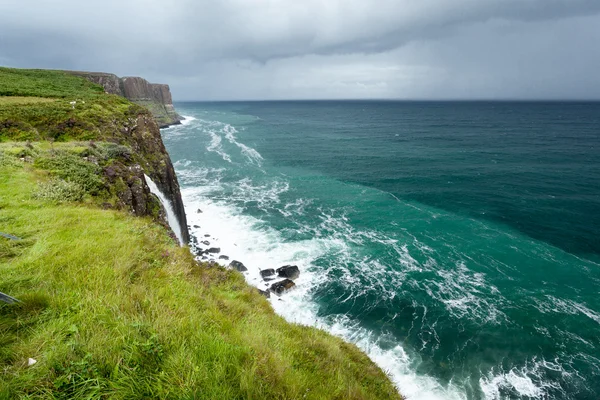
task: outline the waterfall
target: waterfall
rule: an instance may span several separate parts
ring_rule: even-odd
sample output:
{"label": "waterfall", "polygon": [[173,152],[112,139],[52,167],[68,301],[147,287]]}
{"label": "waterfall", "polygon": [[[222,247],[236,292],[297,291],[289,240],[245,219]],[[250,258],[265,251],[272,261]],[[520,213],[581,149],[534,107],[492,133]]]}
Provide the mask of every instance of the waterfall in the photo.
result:
{"label": "waterfall", "polygon": [[145,179],[148,186],[151,192],[158,197],[162,204],[166,212],[167,216],[168,223],[172,230],[175,234],[181,246],[184,245],[181,226],[173,208],[172,204],[166,196],[161,192],[157,186],[151,179],[151,178],[144,174]]}

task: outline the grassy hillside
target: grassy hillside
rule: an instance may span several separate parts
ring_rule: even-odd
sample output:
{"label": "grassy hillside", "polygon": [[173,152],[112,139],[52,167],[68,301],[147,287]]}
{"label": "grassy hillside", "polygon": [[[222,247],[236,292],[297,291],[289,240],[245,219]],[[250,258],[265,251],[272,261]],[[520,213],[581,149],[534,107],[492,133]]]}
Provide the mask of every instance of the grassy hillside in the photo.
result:
{"label": "grassy hillside", "polygon": [[[133,104],[96,91],[95,86],[74,82],[58,73],[56,81],[44,71],[25,71],[23,76],[45,77],[55,84],[48,89],[31,82],[13,85],[10,97],[0,97],[0,215],[0,231],[21,239],[0,238],[0,291],[21,299],[21,304],[0,304],[0,399],[26,398],[205,399],[386,399],[400,398],[387,376],[354,346],[316,329],[290,324],[274,314],[268,301],[245,283],[240,273],[197,263],[186,248],[179,248],[166,229],[148,217],[135,217],[124,211],[102,208],[115,183],[102,180],[97,168],[125,155],[131,148],[105,140],[114,134],[101,129],[124,116]],[[49,131],[43,120],[53,123],[70,114],[95,127],[94,143],[70,140],[85,135],[85,131],[61,133],[51,141],[42,140]],[[97,122],[64,107],[76,92],[90,110],[100,107],[108,119]],[[8,114],[14,123],[33,127],[39,141],[15,142],[24,131],[14,127],[3,129]],[[0,88],[5,80],[6,70],[0,70]],[[67,79],[67,88],[62,89],[62,79]],[[28,358],[38,361],[29,367]]]}
{"label": "grassy hillside", "polygon": [[84,79],[59,71],[35,70],[20,70],[0,67],[0,141],[15,140],[23,141],[44,140],[66,141],[73,140],[94,140],[118,138],[121,134],[120,129],[127,121],[140,113],[151,114],[142,107],[134,104],[119,96],[105,94],[103,88]]}

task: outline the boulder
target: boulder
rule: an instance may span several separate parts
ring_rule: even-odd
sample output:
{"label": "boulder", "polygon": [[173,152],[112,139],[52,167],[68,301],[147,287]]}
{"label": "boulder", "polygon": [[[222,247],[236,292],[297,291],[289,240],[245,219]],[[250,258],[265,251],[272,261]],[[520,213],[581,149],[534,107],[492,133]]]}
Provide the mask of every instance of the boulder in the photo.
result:
{"label": "boulder", "polygon": [[212,235],[208,234],[205,234],[204,237],[209,237]]}
{"label": "boulder", "polygon": [[193,227],[197,229],[201,227],[198,225],[193,225]]}
{"label": "boulder", "polygon": [[268,291],[264,291],[260,289],[257,289],[259,293],[267,298],[270,298],[270,292]]}
{"label": "boulder", "polygon": [[221,249],[220,248],[212,247],[205,251],[207,253],[211,253],[213,254],[220,253]]}
{"label": "boulder", "polygon": [[199,209],[198,208],[197,213],[203,213],[201,209]]}
{"label": "boulder", "polygon": [[229,260],[229,257],[225,255],[222,255],[218,257],[220,258],[218,259],[223,260]]}
{"label": "boulder", "polygon": [[294,282],[289,279],[285,279],[283,280],[275,283],[270,286],[270,291],[274,293],[279,296],[290,290],[296,286]]}
{"label": "boulder", "polygon": [[206,241],[202,241],[201,243],[207,246],[211,245],[210,244],[210,242],[205,240]]}
{"label": "boulder", "polygon": [[287,265],[277,269],[277,273],[279,277],[287,278],[292,279],[297,279],[299,276],[300,272],[298,267],[294,265]]}
{"label": "boulder", "polygon": [[261,277],[265,280],[270,280],[274,279],[275,271],[274,269],[264,269],[266,270],[261,270],[260,273]]}
{"label": "boulder", "polygon": [[248,270],[244,265],[244,264],[238,261],[234,260],[229,264],[229,268],[235,269],[236,270],[242,272],[248,271]]}

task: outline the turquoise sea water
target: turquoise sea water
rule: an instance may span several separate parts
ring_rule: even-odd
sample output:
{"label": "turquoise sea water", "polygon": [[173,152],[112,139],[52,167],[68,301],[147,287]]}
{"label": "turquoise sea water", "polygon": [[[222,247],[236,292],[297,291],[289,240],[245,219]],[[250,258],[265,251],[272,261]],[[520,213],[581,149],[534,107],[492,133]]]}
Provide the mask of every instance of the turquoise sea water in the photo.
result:
{"label": "turquoise sea water", "polygon": [[600,103],[422,102],[355,102],[179,103],[175,108],[188,118],[183,125],[163,130],[163,138],[178,172],[192,233],[249,267],[247,281],[263,288],[257,270],[295,263],[302,269],[297,290],[271,302],[275,310],[291,321],[318,326],[359,345],[388,373],[408,399],[600,399]]}

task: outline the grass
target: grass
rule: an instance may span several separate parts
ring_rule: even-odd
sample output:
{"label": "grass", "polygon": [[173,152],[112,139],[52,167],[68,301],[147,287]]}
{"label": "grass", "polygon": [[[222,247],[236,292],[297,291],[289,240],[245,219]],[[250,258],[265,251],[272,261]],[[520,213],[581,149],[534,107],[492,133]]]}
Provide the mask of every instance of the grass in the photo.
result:
{"label": "grass", "polygon": [[[2,230],[23,239],[15,242],[0,237],[0,290],[20,299],[22,303],[15,305],[0,305],[0,398],[53,398],[294,399],[391,399],[399,397],[383,372],[355,347],[316,329],[290,324],[274,314],[268,302],[246,283],[240,273],[197,265],[186,248],[179,248],[162,227],[147,219],[76,203],[58,204],[34,198],[39,183],[47,179],[45,173],[26,163],[11,160],[0,162],[0,218]],[[28,357],[38,361],[34,366],[27,367]]]}

